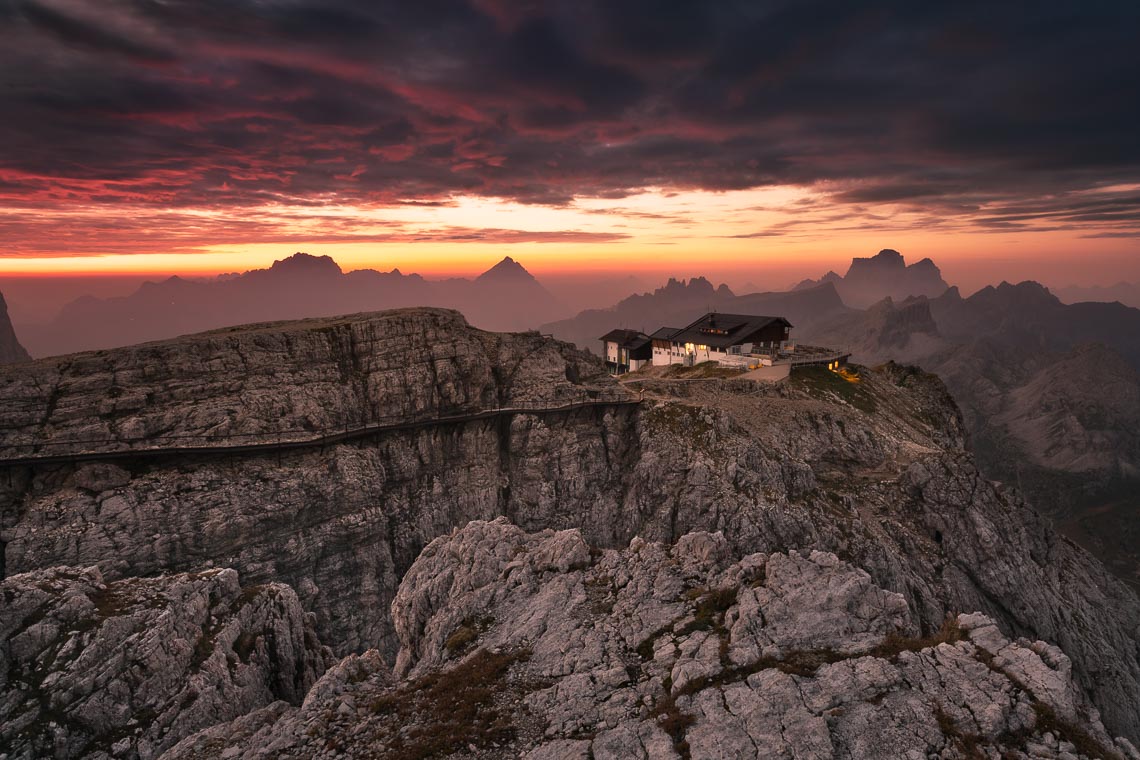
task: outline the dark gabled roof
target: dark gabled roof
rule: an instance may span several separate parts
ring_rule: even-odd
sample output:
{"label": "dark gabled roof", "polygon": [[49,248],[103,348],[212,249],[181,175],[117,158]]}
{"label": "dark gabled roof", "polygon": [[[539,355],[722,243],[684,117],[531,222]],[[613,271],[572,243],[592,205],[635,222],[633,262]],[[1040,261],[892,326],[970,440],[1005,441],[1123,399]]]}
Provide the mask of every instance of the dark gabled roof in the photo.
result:
{"label": "dark gabled roof", "polygon": [[787,319],[780,317],[715,313],[708,313],[668,338],[674,342],[702,344],[718,348],[726,348],[733,345],[750,342],[750,338],[759,331],[774,324],[778,323],[790,328],[791,324]]}
{"label": "dark gabled roof", "polygon": [[633,351],[646,345],[650,341],[650,337],[639,331],[619,328],[610,331],[598,339],[607,342],[616,342],[619,347]]}
{"label": "dark gabled roof", "polygon": [[649,337],[643,334],[641,334],[638,338],[634,339],[623,345],[623,347],[628,349],[631,353],[635,353],[644,348],[650,345],[651,342]]}
{"label": "dark gabled roof", "polygon": [[680,332],[682,328],[662,327],[650,335],[650,340],[671,340],[674,335]]}

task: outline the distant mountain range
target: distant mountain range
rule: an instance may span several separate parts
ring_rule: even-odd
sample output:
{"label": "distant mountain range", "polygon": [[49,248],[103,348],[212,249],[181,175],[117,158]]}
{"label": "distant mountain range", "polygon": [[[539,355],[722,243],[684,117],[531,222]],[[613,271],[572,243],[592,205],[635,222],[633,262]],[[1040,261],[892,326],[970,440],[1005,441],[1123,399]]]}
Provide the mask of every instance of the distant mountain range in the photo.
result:
{"label": "distant mountain range", "polygon": [[1140,404],[1140,310],[1117,303],[1086,302],[1066,305],[1035,281],[986,288],[964,299],[955,287],[937,298],[911,297],[897,303],[887,298],[866,310],[813,326],[801,339],[848,348],[861,363],[877,364],[891,359],[916,364],[941,376],[960,406],[978,459],[988,476],[1017,486],[1038,509],[1051,516],[1063,531],[1102,558],[1124,578],[1140,589]]}
{"label": "distant mountain range", "polygon": [[650,333],[663,326],[683,326],[709,311],[785,316],[799,330],[851,311],[845,306],[832,283],[788,292],[771,292],[737,295],[724,284],[715,287],[707,278],[697,277],[687,281],[670,279],[666,285],[652,292],[630,296],[609,309],[596,309],[583,311],[573,318],[545,324],[539,329],[560,339],[575,343],[581,348],[598,352],[600,335],[616,327],[624,327]]}
{"label": "distant mountain range", "polygon": [[0,294],[0,364],[13,363],[30,360],[29,355],[17,339],[8,315],[7,305],[2,294]]}
{"label": "distant mountain range", "polygon": [[147,282],[131,295],[113,298],[82,297],[65,306],[51,323],[23,327],[24,342],[34,356],[44,356],[129,345],[227,326],[308,317],[330,316],[410,306],[438,306],[459,309],[474,326],[492,330],[524,330],[567,313],[565,308],[521,265],[508,256],[475,279],[455,278],[433,281],[419,275],[364,269],[345,273],[331,257],[298,253],[263,269],[201,281],[174,277],[158,282]]}
{"label": "distant mountain range", "polygon": [[845,304],[857,308],[865,308],[885,298],[901,300],[911,296],[937,297],[950,288],[942,278],[940,270],[931,259],[925,258],[908,266],[903,256],[893,249],[883,249],[871,258],[854,258],[846,274],[842,277],[832,270],[817,280],[805,280],[797,285],[794,290],[814,288],[822,284],[833,284]]}
{"label": "distant mountain range", "polygon": [[1117,301],[1125,305],[1140,308],[1140,283],[1121,282],[1111,286],[1094,286],[1088,287],[1070,286],[1059,288],[1054,291],[1058,298],[1065,303],[1074,303],[1090,301],[1105,302]]}

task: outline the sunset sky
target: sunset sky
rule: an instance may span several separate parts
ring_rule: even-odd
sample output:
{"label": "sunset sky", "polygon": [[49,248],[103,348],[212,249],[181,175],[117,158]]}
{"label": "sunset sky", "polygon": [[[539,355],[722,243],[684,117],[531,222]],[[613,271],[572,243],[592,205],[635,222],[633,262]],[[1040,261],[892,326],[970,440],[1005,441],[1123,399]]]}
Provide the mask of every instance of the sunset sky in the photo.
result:
{"label": "sunset sky", "polygon": [[953,280],[992,270],[1088,283],[1140,278],[1140,2],[675,2],[663,0],[400,0],[7,0],[0,11],[0,275],[153,272],[215,273],[261,267],[298,249],[333,256],[344,266],[469,275],[510,254],[539,274],[577,271],[719,273],[801,265],[816,273],[889,245],[915,259],[931,255]]}

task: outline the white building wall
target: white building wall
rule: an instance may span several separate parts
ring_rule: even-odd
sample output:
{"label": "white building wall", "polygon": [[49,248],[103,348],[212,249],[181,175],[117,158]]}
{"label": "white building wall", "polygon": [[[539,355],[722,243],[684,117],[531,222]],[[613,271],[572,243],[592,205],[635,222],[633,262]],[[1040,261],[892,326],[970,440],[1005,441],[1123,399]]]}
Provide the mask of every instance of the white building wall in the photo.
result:
{"label": "white building wall", "polygon": [[618,359],[618,344],[613,341],[605,341],[605,360],[616,364]]}

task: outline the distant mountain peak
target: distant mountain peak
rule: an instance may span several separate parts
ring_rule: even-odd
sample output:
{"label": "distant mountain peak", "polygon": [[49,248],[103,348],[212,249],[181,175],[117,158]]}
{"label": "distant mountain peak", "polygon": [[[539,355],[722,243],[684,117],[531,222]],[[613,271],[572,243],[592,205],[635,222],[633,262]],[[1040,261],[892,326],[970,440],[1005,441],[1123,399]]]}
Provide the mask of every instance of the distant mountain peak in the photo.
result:
{"label": "distant mountain peak", "polygon": [[1013,284],[1003,280],[997,287],[987,286],[970,298],[981,301],[1001,300],[1006,303],[1054,305],[1061,305],[1060,300],[1045,286],[1035,281],[1029,280]]}
{"label": "distant mountain peak", "polygon": [[316,275],[339,275],[343,273],[339,265],[328,255],[316,256],[302,252],[298,252],[286,258],[274,262],[268,271],[280,273]]}
{"label": "distant mountain peak", "polygon": [[711,281],[702,276],[696,276],[687,280],[670,277],[663,287],[656,289],[655,294],[667,293],[675,295],[683,295],[687,296],[698,295],[704,296],[719,293],[723,295],[732,295],[732,291],[722,284],[718,290]]}
{"label": "distant mountain peak", "polygon": [[836,280],[836,284],[845,303],[852,306],[863,307],[870,306],[888,295],[900,302],[910,296],[936,297],[947,291],[948,285],[942,278],[940,270],[931,259],[925,258],[908,266],[903,255],[894,249],[884,248],[872,257],[854,257],[845,276]]}
{"label": "distant mountain peak", "polygon": [[906,269],[905,259],[899,252],[893,249],[882,249],[874,257],[854,257],[845,278],[850,278],[854,275],[858,276],[860,273],[877,272],[892,272]]}
{"label": "distant mountain peak", "polygon": [[476,281],[499,281],[503,282],[510,281],[520,281],[537,282],[536,278],[522,265],[510,256],[505,256],[502,260],[476,278]]}

